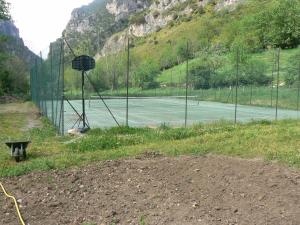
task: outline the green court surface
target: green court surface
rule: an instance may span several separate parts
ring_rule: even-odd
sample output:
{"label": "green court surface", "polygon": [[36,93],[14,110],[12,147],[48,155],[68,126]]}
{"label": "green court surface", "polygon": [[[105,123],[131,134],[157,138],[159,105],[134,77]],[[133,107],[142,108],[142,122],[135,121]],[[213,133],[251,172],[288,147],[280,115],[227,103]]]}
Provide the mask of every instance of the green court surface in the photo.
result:
{"label": "green court surface", "polygon": [[[172,126],[183,126],[185,122],[185,99],[167,98],[135,98],[129,99],[129,126],[138,127],[156,127],[165,124]],[[235,107],[233,104],[225,104],[223,103],[188,100],[188,125],[210,122],[221,120],[234,121]],[[100,99],[94,99],[86,102],[86,114],[91,128],[106,128],[116,126],[116,124]],[[237,118],[238,122],[247,122],[253,120],[275,120],[275,108],[238,105]],[[109,107],[117,120],[121,125],[125,125],[126,119],[126,99],[105,99],[106,103]],[[65,104],[65,130],[70,129],[78,118],[67,102]],[[292,110],[278,109],[278,119],[298,118],[299,114],[298,111]],[[82,102],[79,100],[75,100],[70,102],[80,114],[82,110]]]}

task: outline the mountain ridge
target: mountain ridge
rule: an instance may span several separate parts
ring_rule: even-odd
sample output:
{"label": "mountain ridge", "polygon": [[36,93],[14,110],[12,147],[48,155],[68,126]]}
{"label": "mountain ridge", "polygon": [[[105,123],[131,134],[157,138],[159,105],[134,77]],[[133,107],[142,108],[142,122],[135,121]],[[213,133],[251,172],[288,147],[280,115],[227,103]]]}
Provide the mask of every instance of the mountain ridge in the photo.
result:
{"label": "mountain ridge", "polygon": [[103,56],[111,52],[116,52],[123,48],[124,39],[129,34],[135,37],[143,37],[156,32],[165,27],[170,23],[180,17],[188,17],[195,13],[200,13],[207,4],[215,4],[215,9],[218,10],[225,7],[231,7],[243,1],[244,0],[222,0],[220,1],[208,0],[133,0],[97,0],[85,6],[73,10],[71,18],[64,32],[66,38],[72,46],[80,52],[84,52],[99,57]]}
{"label": "mountain ridge", "polygon": [[0,20],[0,36],[5,37],[5,41],[3,41],[0,45],[1,50],[7,54],[19,57],[22,60],[28,65],[28,69],[30,66],[30,64],[33,64],[36,57],[37,57],[24,43],[23,39],[20,37],[19,30],[15,25],[13,21],[9,20]]}

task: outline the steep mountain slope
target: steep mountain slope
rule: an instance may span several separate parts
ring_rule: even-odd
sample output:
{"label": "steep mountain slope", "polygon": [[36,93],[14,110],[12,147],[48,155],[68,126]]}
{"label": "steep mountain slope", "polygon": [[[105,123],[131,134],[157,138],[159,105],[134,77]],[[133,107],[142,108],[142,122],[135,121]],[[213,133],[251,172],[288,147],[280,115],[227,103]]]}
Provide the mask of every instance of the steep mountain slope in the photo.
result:
{"label": "steep mountain slope", "polygon": [[126,10],[121,10],[117,15],[111,14],[115,9],[115,5],[108,0],[96,0],[88,5],[74,10],[72,13],[72,16],[64,32],[65,37],[69,42],[76,50],[80,52],[84,52],[89,54],[94,55],[101,50],[107,38],[108,38],[113,34],[122,30],[128,25],[128,20],[127,15],[133,12],[139,11],[140,6],[142,9],[145,5],[132,4],[133,1],[125,1],[127,6]]}
{"label": "steep mountain slope", "polygon": [[29,84],[29,71],[32,66],[35,62],[38,57],[25,46],[23,41],[19,34],[19,31],[12,21],[7,21],[1,20],[0,23],[0,96],[5,95],[17,95],[24,96],[28,94]]}
{"label": "steep mountain slope", "polygon": [[203,13],[204,7],[210,3],[218,10],[227,7],[232,7],[243,0],[223,0],[219,1],[209,0],[162,0],[158,1],[150,0],[96,0],[90,4],[74,10],[72,13],[72,17],[67,26],[64,33],[66,38],[77,51],[82,53],[84,52],[93,55],[105,55],[111,52],[119,51],[124,45],[124,39],[129,34],[134,37],[143,37],[149,34],[156,32],[165,27],[170,23],[177,21],[184,17],[189,21],[194,14],[199,14]]}
{"label": "steep mountain slope", "polygon": [[[170,72],[171,76],[165,75],[161,76],[167,70],[185,62],[187,58],[195,59],[189,70],[193,88],[230,87],[233,83],[237,51],[241,51],[247,57],[242,59],[240,82],[245,85],[270,85],[274,55],[271,50],[267,60],[261,60],[255,57],[255,53],[260,53],[270,49],[279,48],[286,49],[297,47],[300,43],[300,0],[270,0],[266,1],[250,0],[176,0],[137,1],[108,0],[101,3],[112,20],[110,25],[115,25],[123,21],[123,26],[119,30],[108,34],[101,41],[101,45],[90,55],[96,55],[98,60],[96,69],[90,74],[100,89],[118,89],[124,87],[127,61],[125,51],[128,36],[131,44],[130,57],[130,86],[144,89],[174,85],[181,86],[185,84],[185,79],[179,79],[175,85],[173,76],[184,78],[182,75]],[[297,75],[297,52],[294,57],[287,61],[289,70],[283,71],[281,79],[290,85],[294,85]],[[71,75],[72,71],[68,70],[67,76],[69,89],[74,89],[78,86]],[[81,53],[88,53],[79,45],[82,40],[78,35],[78,44],[72,46]],[[94,29],[90,25],[84,28]],[[187,42],[189,42],[189,48],[187,52]],[[88,36],[86,40],[91,40]],[[109,26],[105,27],[109,30]]]}
{"label": "steep mountain slope", "polygon": [[5,53],[19,58],[25,62],[28,66],[33,63],[36,56],[34,53],[29,50],[27,46],[25,46],[23,41],[19,34],[19,31],[12,21],[6,21],[2,20],[1,22],[0,20],[0,36],[5,39],[4,41],[0,42],[0,50]]}

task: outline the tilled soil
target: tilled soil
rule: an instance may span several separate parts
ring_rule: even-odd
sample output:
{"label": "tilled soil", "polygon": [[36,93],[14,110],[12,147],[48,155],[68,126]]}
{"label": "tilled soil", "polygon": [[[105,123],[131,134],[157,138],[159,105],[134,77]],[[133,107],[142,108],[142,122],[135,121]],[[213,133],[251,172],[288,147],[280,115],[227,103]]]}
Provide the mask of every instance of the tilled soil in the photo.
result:
{"label": "tilled soil", "polygon": [[[75,168],[64,171],[56,171],[40,173],[33,173],[25,176],[5,179],[1,179],[9,191],[17,196],[24,218],[31,225],[73,224],[99,225],[122,224],[165,224],[230,225],[300,225],[300,171],[259,160],[246,160],[216,156],[194,157],[186,156],[175,158],[157,157],[148,155],[139,159],[111,161],[106,161],[82,168]],[[1,192],[0,197],[0,225],[14,225],[19,224],[12,203],[4,198]]]}

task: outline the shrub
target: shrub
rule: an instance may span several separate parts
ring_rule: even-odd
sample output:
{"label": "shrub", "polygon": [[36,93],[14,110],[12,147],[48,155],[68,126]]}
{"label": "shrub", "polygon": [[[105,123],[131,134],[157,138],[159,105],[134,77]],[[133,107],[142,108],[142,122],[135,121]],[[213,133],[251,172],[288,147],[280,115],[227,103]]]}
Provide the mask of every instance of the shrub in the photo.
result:
{"label": "shrub", "polygon": [[144,12],[141,12],[136,14],[132,16],[131,16],[129,21],[131,25],[132,24],[141,25],[146,23],[145,14]]}
{"label": "shrub", "polygon": [[158,11],[154,11],[152,15],[153,15],[154,18],[157,18],[160,14],[160,12]]}
{"label": "shrub", "polygon": [[142,86],[143,89],[152,89],[159,88],[160,87],[160,83],[156,81],[152,81],[150,82],[144,82]]}

